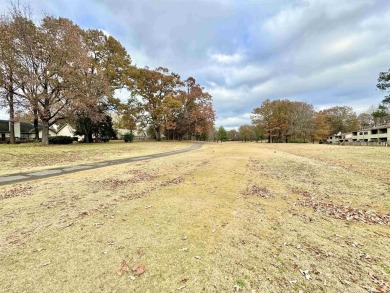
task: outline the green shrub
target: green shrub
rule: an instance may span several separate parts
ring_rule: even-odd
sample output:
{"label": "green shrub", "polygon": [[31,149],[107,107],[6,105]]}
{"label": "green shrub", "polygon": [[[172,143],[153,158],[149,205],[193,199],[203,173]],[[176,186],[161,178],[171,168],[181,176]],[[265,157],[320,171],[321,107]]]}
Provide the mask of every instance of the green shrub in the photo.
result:
{"label": "green shrub", "polygon": [[78,138],[79,137],[76,136],[72,137],[72,138],[74,142],[78,142]]}
{"label": "green shrub", "polygon": [[73,142],[73,138],[69,136],[52,136],[54,137],[49,137],[49,144],[72,144]]}
{"label": "green shrub", "polygon": [[123,137],[124,141],[127,142],[132,142],[134,139],[134,135],[131,133],[126,133]]}

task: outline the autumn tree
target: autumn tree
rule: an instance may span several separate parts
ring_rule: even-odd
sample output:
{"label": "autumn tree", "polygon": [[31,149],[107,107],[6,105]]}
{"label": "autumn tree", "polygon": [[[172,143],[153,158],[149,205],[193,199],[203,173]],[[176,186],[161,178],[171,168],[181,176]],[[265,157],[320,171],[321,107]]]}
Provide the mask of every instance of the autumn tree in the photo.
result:
{"label": "autumn tree", "polygon": [[66,119],[81,109],[87,109],[97,102],[89,95],[85,95],[85,87],[91,85],[85,77],[84,73],[88,71],[88,53],[83,43],[81,32],[80,28],[67,19],[47,16],[43,19],[38,27],[23,20],[27,24],[18,27],[18,47],[20,68],[18,76],[23,77],[18,80],[19,90],[18,94],[29,101],[30,106],[36,110],[42,123],[43,128],[42,139],[42,144],[48,144],[49,127],[59,121]]}
{"label": "autumn tree", "polygon": [[239,133],[241,141],[245,142],[249,140],[250,141],[254,140],[256,138],[256,134],[253,127],[250,125],[243,125],[239,127]]}
{"label": "autumn tree", "polygon": [[364,129],[375,126],[374,125],[374,121],[373,116],[369,113],[364,112],[360,114],[359,114],[357,118],[359,127],[359,129]]}
{"label": "autumn tree", "polygon": [[15,94],[17,89],[15,81],[16,77],[16,69],[18,65],[16,57],[15,46],[15,42],[14,23],[10,17],[4,16],[0,18],[0,36],[1,34],[0,43],[0,107],[8,108],[7,109],[9,113],[10,137],[10,142],[11,144],[15,143],[15,130],[14,126],[15,122],[15,107],[17,103]]}
{"label": "autumn tree", "polygon": [[328,139],[327,138],[331,133],[331,128],[330,124],[327,119],[327,115],[322,111],[320,111],[315,114],[314,121],[314,129],[315,129],[314,133],[314,137],[317,141],[324,142]]}
{"label": "autumn tree", "polygon": [[83,134],[86,142],[91,142],[94,129],[98,129],[100,124],[104,124],[107,119],[107,115],[111,110],[115,109],[122,119],[129,121],[130,117],[130,112],[133,112],[129,104],[124,104],[118,99],[114,97],[115,91],[126,87],[129,83],[133,69],[131,66],[131,59],[124,47],[115,39],[111,36],[107,37],[101,30],[88,30],[82,32],[83,40],[89,56],[87,70],[83,73],[86,84],[83,88],[84,95],[90,97],[91,100],[95,100],[97,103],[87,108],[82,108],[77,111],[74,124],[77,126],[77,131]]}
{"label": "autumn tree", "polygon": [[167,102],[172,96],[176,94],[176,89],[178,85],[182,85],[179,74],[171,73],[170,74],[167,68],[160,67],[152,71],[150,68],[139,69],[135,74],[133,80],[133,95],[139,96],[141,100],[139,103],[140,110],[143,117],[146,121],[154,129],[156,140],[161,140],[161,133],[162,133],[165,121],[167,108]]}
{"label": "autumn tree", "polygon": [[[273,130],[272,122],[273,110],[273,103],[268,99],[267,99],[258,107],[253,110],[251,118],[252,120],[252,124],[257,125],[261,127],[267,131],[268,143],[271,143],[271,133]],[[240,140],[243,140],[242,136]],[[241,136],[241,132],[239,129],[240,134]]]}
{"label": "autumn tree", "polygon": [[358,129],[358,122],[356,113],[353,111],[352,107],[346,106],[337,106],[322,110],[323,114],[326,116],[326,120],[329,125],[330,129],[330,134],[336,134],[340,132],[343,133],[350,132]]}
{"label": "autumn tree", "polygon": [[232,141],[236,141],[239,140],[239,134],[237,130],[236,129],[232,129],[227,132],[228,138],[228,139]]}
{"label": "autumn tree", "polygon": [[290,123],[289,132],[291,139],[302,140],[305,142],[314,138],[315,126],[314,120],[315,118],[315,113],[313,105],[304,102],[296,101],[291,101],[288,106],[290,115]]}

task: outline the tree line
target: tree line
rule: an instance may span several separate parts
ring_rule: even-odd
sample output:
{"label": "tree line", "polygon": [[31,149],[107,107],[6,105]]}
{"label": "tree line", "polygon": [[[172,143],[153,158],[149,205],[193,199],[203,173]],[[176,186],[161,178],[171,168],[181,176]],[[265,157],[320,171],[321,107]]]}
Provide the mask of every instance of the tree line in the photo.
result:
{"label": "tree line", "polygon": [[346,133],[390,123],[390,104],[387,97],[379,106],[370,108],[368,112],[365,112],[358,115],[354,112],[353,108],[348,106],[337,106],[315,112],[313,105],[303,102],[284,100],[266,100],[258,107],[253,110],[252,115],[252,121],[253,125],[245,125],[240,127],[238,134],[244,137],[246,141],[248,136],[252,140],[260,140],[267,139],[268,142],[292,142],[325,141],[329,135],[340,133]]}
{"label": "tree line", "polygon": [[[67,122],[75,126],[78,134],[83,134],[87,142],[91,141],[93,136],[104,135],[101,129],[112,124],[111,114],[116,113],[117,125],[134,132],[138,126],[143,127],[149,126],[154,137],[159,141],[163,135],[171,139],[181,139],[187,137],[205,140],[214,124],[215,116],[212,104],[212,97],[192,76],[184,80],[178,75],[161,66],[155,69],[146,68],[138,68],[132,64],[131,56],[115,37],[105,35],[102,31],[93,29],[84,30],[67,18],[45,16],[37,24],[32,20],[30,11],[13,4],[7,14],[0,16],[0,106],[8,110],[10,121],[10,142],[15,143],[14,123],[24,117],[30,117],[34,121],[35,137],[39,138],[38,123],[42,124],[42,144],[48,144],[49,128],[55,124]],[[125,89],[130,93],[126,103],[115,97],[115,91]]]}

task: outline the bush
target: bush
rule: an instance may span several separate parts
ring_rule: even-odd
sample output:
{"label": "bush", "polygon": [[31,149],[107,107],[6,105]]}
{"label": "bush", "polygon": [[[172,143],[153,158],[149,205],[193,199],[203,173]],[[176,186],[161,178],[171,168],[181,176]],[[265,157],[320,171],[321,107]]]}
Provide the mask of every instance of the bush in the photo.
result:
{"label": "bush", "polygon": [[54,137],[49,137],[49,144],[72,144],[73,142],[73,138],[69,136],[52,136]]}
{"label": "bush", "polygon": [[123,137],[124,141],[127,142],[132,142],[134,139],[134,135],[131,133],[126,133]]}
{"label": "bush", "polygon": [[103,142],[109,142],[110,140],[110,138],[108,137],[102,137],[101,140]]}
{"label": "bush", "polygon": [[74,142],[78,142],[78,138],[79,137],[76,136],[72,137],[72,138]]}

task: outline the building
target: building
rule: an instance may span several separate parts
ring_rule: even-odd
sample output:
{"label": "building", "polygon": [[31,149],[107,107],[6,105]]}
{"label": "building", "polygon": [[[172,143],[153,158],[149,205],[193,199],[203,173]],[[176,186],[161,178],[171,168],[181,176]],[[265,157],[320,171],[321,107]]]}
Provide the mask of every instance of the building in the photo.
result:
{"label": "building", "polygon": [[348,133],[342,134],[341,132],[339,133],[328,137],[327,142],[327,143],[332,144],[338,144],[350,142],[352,141],[352,133]]}
{"label": "building", "polygon": [[390,141],[390,125],[381,125],[383,126],[378,126],[349,133],[344,134],[340,133],[333,135],[329,136],[326,143],[333,144],[360,144],[364,143],[371,144],[384,144],[388,145]]}
{"label": "building", "polygon": [[383,126],[372,127],[374,128],[365,129],[358,131],[352,132],[352,142],[375,142],[386,143],[390,142],[390,125],[381,125]]}
{"label": "building", "polygon": [[[33,140],[35,137],[35,133],[34,124],[30,122],[15,122],[14,125],[15,135],[15,139],[18,141],[24,141]],[[10,139],[10,124],[9,120],[0,120],[0,141],[5,142],[9,141]],[[56,130],[55,129],[51,127],[49,130],[49,136],[56,136],[57,134]],[[42,136],[42,126],[40,123],[38,125],[39,135],[40,139]]]}

